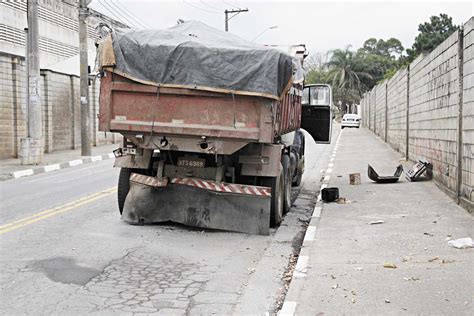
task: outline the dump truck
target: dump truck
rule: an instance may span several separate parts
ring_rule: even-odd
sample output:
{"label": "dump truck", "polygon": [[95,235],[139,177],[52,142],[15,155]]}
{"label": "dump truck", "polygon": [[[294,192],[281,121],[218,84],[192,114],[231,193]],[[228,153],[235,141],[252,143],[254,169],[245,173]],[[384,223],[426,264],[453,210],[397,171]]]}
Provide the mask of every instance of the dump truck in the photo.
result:
{"label": "dump truck", "polygon": [[309,86],[303,91],[302,62],[306,53],[303,45],[297,45],[287,52],[249,42],[229,33],[218,30],[196,21],[189,21],[166,30],[108,30],[98,43],[97,65],[100,74],[99,127],[100,131],[120,133],[123,137],[123,144],[114,152],[116,157],[114,166],[121,168],[118,181],[118,205],[122,220],[132,224],[154,223],[171,221],[199,227],[267,235],[270,227],[279,225],[291,206],[292,186],[300,185],[304,170],[305,130],[318,142],[329,143],[331,133],[331,87],[324,85]]}

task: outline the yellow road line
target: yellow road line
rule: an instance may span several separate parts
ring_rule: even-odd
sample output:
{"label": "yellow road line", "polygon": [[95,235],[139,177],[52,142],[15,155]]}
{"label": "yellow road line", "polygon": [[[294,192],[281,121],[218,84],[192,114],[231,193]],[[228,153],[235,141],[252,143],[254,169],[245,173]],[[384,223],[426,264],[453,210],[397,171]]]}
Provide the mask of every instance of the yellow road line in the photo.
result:
{"label": "yellow road line", "polygon": [[68,203],[62,205],[54,208],[39,212],[29,216],[4,225],[0,226],[0,235],[17,229],[34,223],[41,220],[63,213],[76,208],[80,206],[85,205],[102,198],[108,195],[117,191],[117,187],[114,187],[109,189],[98,192]]}

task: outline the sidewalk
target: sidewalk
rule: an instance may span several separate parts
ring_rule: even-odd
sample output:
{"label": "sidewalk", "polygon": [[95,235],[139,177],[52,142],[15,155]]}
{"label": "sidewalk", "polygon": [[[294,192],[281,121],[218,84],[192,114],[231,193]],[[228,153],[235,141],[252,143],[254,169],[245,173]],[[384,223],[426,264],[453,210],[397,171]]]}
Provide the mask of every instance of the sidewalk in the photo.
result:
{"label": "sidewalk", "polygon": [[20,158],[2,159],[0,161],[0,181],[26,176],[67,168],[91,162],[113,158],[114,157],[112,151],[120,146],[117,144],[113,144],[101,145],[96,147],[92,147],[92,155],[89,157],[81,156],[81,149],[56,151],[44,154],[43,159],[43,163],[39,165],[21,165]]}
{"label": "sidewalk", "polygon": [[[458,206],[431,181],[410,183],[402,175],[399,182],[394,184],[377,184],[367,178],[367,168],[369,162],[380,175],[392,175],[399,162],[400,156],[366,129],[344,129],[339,141],[335,146],[335,157],[328,167],[325,180],[329,186],[339,187],[340,195],[348,200],[347,204],[323,204],[318,201],[309,227],[307,231],[298,262],[280,315],[339,315],[344,314],[359,315],[438,314],[465,315],[473,313],[474,273],[474,249],[455,249],[448,245],[447,238],[474,237],[474,219],[465,210]],[[349,185],[349,173],[361,173],[361,185]],[[383,219],[383,224],[371,225],[367,223]],[[395,264],[396,268],[384,268],[384,263]],[[411,164],[405,164],[406,171]]]}

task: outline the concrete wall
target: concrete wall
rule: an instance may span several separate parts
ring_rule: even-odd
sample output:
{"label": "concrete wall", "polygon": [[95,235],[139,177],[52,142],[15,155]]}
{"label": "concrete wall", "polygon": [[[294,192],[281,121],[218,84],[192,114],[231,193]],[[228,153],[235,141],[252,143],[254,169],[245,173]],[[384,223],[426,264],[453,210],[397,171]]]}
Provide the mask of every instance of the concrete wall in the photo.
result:
{"label": "concrete wall", "polygon": [[386,99],[387,107],[387,137],[386,141],[396,150],[406,155],[407,129],[407,111],[408,79],[408,71],[405,69],[398,72],[387,82],[387,101]]}
{"label": "concrete wall", "polygon": [[462,116],[462,171],[461,192],[461,196],[470,201],[474,201],[474,18],[472,18],[464,25],[463,54],[463,92],[462,97],[463,101]]}
{"label": "concrete wall", "polygon": [[386,95],[387,91],[386,88],[386,84],[381,84],[376,87],[375,96],[375,127],[374,132],[381,138],[385,140],[386,110]]}
{"label": "concrete wall", "polygon": [[[45,153],[57,150],[72,149],[80,147],[80,117],[79,80],[77,76],[58,73],[50,70],[41,70],[41,92],[43,112],[43,124],[44,146]],[[0,53],[0,158],[7,158],[18,157],[20,143],[20,139],[27,136],[26,75],[24,57]],[[96,80],[89,88],[91,112],[92,132],[93,145],[97,145],[115,142],[116,136],[112,133],[99,132],[97,120],[100,81]]]}
{"label": "concrete wall", "polygon": [[457,139],[459,104],[459,47],[459,33],[455,32],[432,52],[423,58],[415,60],[410,66],[410,73],[409,100],[410,108],[409,123],[410,127],[409,140],[409,158],[415,161],[422,158],[428,159],[433,164],[434,178],[452,191],[456,191],[457,163]]}
{"label": "concrete wall", "polygon": [[367,93],[360,104],[367,109],[361,111],[368,117],[363,120],[364,125],[412,161],[427,159],[433,164],[433,179],[469,210],[473,211],[474,163],[474,61],[473,35],[474,17],[465,24],[463,29],[454,33],[430,53],[416,59],[405,69],[398,71],[391,79],[380,84]]}
{"label": "concrete wall", "polygon": [[0,144],[0,157],[11,157],[16,155],[21,138],[26,137],[26,104],[25,99],[26,95],[25,82],[25,65],[23,59],[13,56],[0,54]]}

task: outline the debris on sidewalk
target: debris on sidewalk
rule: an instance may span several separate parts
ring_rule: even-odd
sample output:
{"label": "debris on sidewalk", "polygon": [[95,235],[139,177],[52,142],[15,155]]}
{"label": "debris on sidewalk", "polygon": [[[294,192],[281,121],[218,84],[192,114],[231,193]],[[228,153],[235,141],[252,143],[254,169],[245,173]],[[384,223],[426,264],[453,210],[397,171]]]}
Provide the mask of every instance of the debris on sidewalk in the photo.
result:
{"label": "debris on sidewalk", "polygon": [[361,183],[361,178],[360,173],[352,173],[354,174],[349,174],[349,181],[350,185],[360,185]]}
{"label": "debris on sidewalk", "polygon": [[386,222],[383,220],[374,220],[376,221],[370,221],[368,224],[370,225],[383,224]]}
{"label": "debris on sidewalk", "polygon": [[454,240],[452,240],[448,241],[448,245],[449,245],[455,248],[460,249],[470,248],[474,248],[474,242],[471,237],[467,237],[465,238],[461,238]]}
{"label": "debris on sidewalk", "polygon": [[412,182],[416,181],[431,165],[429,161],[422,159],[415,163],[412,167],[407,173],[406,171],[406,179]]}
{"label": "debris on sidewalk", "polygon": [[375,171],[371,165],[368,165],[368,177],[373,181],[379,183],[394,183],[398,181],[400,176],[403,171],[403,166],[400,164],[396,169],[396,170],[393,176],[379,176],[377,172]]}
{"label": "debris on sidewalk", "polygon": [[339,198],[336,200],[337,205],[338,204],[346,204],[350,201],[347,201],[347,199],[343,197]]}
{"label": "debris on sidewalk", "polygon": [[389,299],[385,299],[385,303],[390,303],[390,300]]}
{"label": "debris on sidewalk", "polygon": [[325,188],[321,190],[321,197],[324,202],[333,202],[339,199],[339,189],[336,187],[331,187],[329,188]]}
{"label": "debris on sidewalk", "polygon": [[433,262],[440,259],[439,258],[437,255],[436,257],[434,257],[428,260],[428,262]]}
{"label": "debris on sidewalk", "polygon": [[421,280],[419,278],[415,277],[411,276],[413,277],[406,278],[408,277],[404,277],[404,280],[407,281],[416,281]]}
{"label": "debris on sidewalk", "polygon": [[383,264],[383,267],[386,268],[396,269],[398,267],[393,263],[391,263],[387,262]]}

